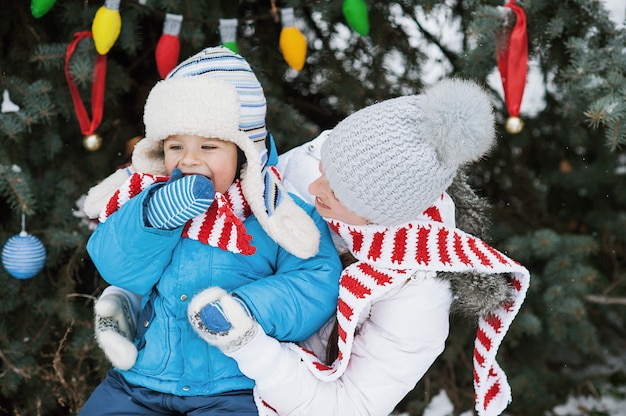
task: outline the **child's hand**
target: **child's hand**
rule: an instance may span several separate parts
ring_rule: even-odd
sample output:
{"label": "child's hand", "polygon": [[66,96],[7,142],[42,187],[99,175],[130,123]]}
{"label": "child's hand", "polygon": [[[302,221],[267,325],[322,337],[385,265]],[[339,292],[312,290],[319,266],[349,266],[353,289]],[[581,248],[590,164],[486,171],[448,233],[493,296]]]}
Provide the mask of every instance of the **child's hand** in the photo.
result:
{"label": "child's hand", "polygon": [[164,229],[174,229],[183,225],[189,220],[206,211],[214,200],[215,189],[211,180],[201,175],[182,176],[180,170],[174,169],[169,181],[162,187],[154,192],[149,200],[147,210],[147,218],[148,224],[155,228]]}
{"label": "child's hand", "polygon": [[231,352],[235,351],[247,343],[257,333],[259,326],[251,315],[250,311],[242,300],[227,293],[219,287],[213,287],[203,291],[194,297],[188,306],[188,318],[193,327],[200,336],[210,344],[220,348],[223,352]]}
{"label": "child's hand", "polygon": [[122,370],[127,370],[134,366],[137,356],[137,350],[133,342],[136,334],[136,323],[133,317],[129,301],[122,295],[117,293],[109,293],[101,296],[94,305],[95,319],[95,335],[99,345],[110,362],[116,367]]}

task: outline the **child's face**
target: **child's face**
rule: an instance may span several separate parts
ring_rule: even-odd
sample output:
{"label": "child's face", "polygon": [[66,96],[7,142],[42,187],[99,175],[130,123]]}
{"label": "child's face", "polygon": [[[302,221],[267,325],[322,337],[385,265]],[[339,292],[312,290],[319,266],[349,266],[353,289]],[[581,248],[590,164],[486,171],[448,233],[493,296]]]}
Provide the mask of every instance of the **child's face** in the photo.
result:
{"label": "child's face", "polygon": [[315,208],[321,216],[328,218],[336,219],[347,224],[356,225],[364,225],[369,223],[369,221],[350,210],[341,203],[335,196],[330,186],[320,163],[320,168],[321,176],[310,184],[308,189],[309,193],[315,197]]}
{"label": "child's face", "polygon": [[173,135],[164,140],[164,154],[166,171],[170,174],[176,168],[180,169],[183,175],[197,174],[209,178],[213,183],[216,192],[225,193],[232,184],[236,176],[237,162],[237,148],[234,143],[213,138],[207,138],[195,135]]}

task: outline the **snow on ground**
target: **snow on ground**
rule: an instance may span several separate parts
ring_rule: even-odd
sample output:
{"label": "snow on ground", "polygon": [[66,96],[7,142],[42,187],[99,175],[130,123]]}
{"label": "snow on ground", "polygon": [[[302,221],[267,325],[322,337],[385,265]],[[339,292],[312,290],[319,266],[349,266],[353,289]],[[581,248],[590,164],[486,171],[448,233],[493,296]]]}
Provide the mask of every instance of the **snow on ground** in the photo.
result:
{"label": "snow on ground", "polygon": [[[595,415],[618,416],[626,416],[626,385],[614,390],[614,394],[604,394],[600,397],[588,396],[570,396],[564,404],[554,407],[551,412],[546,412],[546,416],[588,416]],[[453,416],[454,407],[444,390],[439,392],[431,401],[425,410],[422,416]],[[475,412],[468,410],[458,416],[473,416]],[[402,413],[395,416],[408,416],[408,413]]]}
{"label": "snow on ground", "polygon": [[626,387],[623,386],[618,389],[615,395],[608,395],[604,394],[599,398],[588,396],[570,397],[565,404],[555,407],[552,414],[556,416],[584,416],[592,414],[592,412],[603,414],[610,416],[622,416],[626,415]]}

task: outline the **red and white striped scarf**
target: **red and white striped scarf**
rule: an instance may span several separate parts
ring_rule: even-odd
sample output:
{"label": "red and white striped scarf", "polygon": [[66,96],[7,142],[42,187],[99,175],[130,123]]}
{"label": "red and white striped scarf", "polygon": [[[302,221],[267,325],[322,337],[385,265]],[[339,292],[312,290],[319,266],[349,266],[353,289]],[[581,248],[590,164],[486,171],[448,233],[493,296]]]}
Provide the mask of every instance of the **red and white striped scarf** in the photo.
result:
{"label": "red and white striped scarf", "polygon": [[[523,302],[530,280],[529,273],[525,268],[476,237],[442,223],[439,208],[434,206],[424,212],[420,219],[397,227],[369,226],[353,226],[334,220],[328,220],[330,227],[346,241],[349,249],[358,261],[344,269],[341,276],[337,315],[339,334],[339,356],[329,367],[310,351],[293,344],[289,346],[299,353],[310,369],[320,380],[331,381],[341,377],[348,365],[359,317],[366,306],[397,285],[401,284],[418,271],[437,271],[458,272],[473,271],[486,274],[511,273],[514,298],[486,316],[480,316],[473,355],[476,410],[480,416],[499,415],[507,406],[511,399],[511,390],[505,374],[496,361],[496,353],[507,331]],[[257,397],[261,416],[276,414],[269,405]]]}
{"label": "red and white striped scarf", "polygon": [[[246,231],[243,221],[251,215],[251,211],[243,195],[240,184],[240,180],[236,180],[225,194],[215,192],[215,199],[207,211],[190,220],[185,224],[182,236],[225,250],[246,255],[253,255],[257,249],[251,244],[252,237]],[[113,195],[109,200],[99,217],[99,222],[105,222],[107,218],[132,198],[155,183],[166,182],[170,177],[141,173],[133,173],[126,181]]]}

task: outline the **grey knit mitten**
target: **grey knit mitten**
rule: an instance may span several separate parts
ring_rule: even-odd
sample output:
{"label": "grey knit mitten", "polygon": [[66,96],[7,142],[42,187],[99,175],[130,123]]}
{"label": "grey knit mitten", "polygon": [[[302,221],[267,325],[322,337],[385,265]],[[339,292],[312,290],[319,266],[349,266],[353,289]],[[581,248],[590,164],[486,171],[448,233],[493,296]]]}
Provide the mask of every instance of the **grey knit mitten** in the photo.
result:
{"label": "grey knit mitten", "polygon": [[253,317],[243,301],[229,294],[219,287],[211,287],[194,296],[188,307],[188,318],[194,329],[205,341],[227,353],[236,351],[251,340],[256,334],[260,327]]}
{"label": "grey knit mitten", "polygon": [[127,297],[121,293],[117,292],[108,293],[104,292],[94,305],[95,321],[95,336],[98,343],[105,355],[114,366],[122,370],[127,370],[134,366],[138,353],[134,341],[136,334],[136,317],[132,310],[131,303]]}

